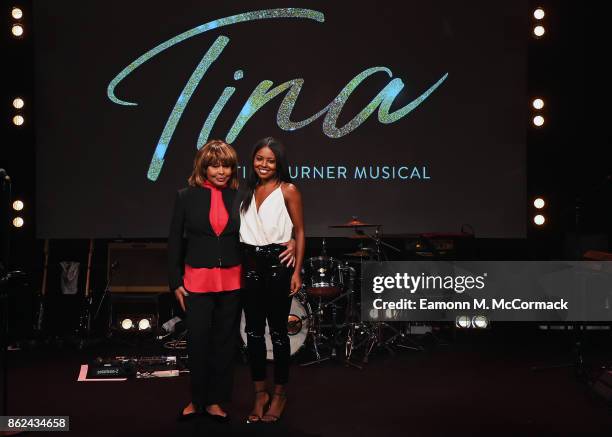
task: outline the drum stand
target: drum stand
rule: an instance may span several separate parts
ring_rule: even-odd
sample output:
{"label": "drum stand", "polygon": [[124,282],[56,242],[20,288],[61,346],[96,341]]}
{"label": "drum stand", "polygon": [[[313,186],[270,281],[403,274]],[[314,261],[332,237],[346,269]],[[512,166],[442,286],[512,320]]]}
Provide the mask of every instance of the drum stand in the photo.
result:
{"label": "drum stand", "polygon": [[406,323],[398,332],[393,338],[393,341],[398,340],[398,343],[394,344],[397,348],[398,347],[411,350],[420,351],[424,351],[425,349],[423,346],[411,338],[408,332],[411,325],[410,322],[406,322]]}
{"label": "drum stand", "polygon": [[[349,328],[345,345],[345,357],[344,362],[347,367],[352,366],[361,370],[363,367],[351,361],[351,356],[353,348],[354,330],[355,326],[354,319],[354,311],[353,296],[354,290],[355,270],[351,267],[347,267],[348,273],[348,281],[346,285],[346,292],[338,296],[326,304],[322,304],[320,296],[318,300],[318,307],[311,315],[314,319],[313,328],[313,348],[316,359],[312,361],[302,364],[302,366],[306,366],[337,358],[337,346],[339,342],[339,334],[337,322],[337,309],[336,302],[344,298],[347,298],[347,311],[344,326],[348,326]],[[331,340],[322,334],[321,321],[323,311],[327,306],[331,307],[332,321],[332,336]],[[326,340],[331,348],[329,356],[321,357],[319,352],[319,348],[324,345],[322,340]],[[342,285],[345,285],[342,277]]]}
{"label": "drum stand", "polygon": [[[321,346],[323,346],[328,342],[329,338],[322,333],[321,320],[323,309],[321,305],[321,298],[319,298],[317,310],[315,311],[308,317],[312,319],[312,328],[311,335],[313,341],[312,346],[315,356],[314,360],[301,364],[303,367],[329,360],[337,357],[334,341],[332,341],[330,354],[326,356],[322,357],[319,351]],[[335,325],[336,309],[334,305],[332,308],[332,328],[335,332]]]}
{"label": "drum stand", "polygon": [[[318,300],[317,310],[316,308],[309,317],[312,318],[312,328],[311,334],[313,342],[312,346],[315,356],[314,360],[301,364],[304,367],[330,360],[335,360],[339,358],[337,347],[339,334],[337,320],[337,305],[334,304],[339,300],[350,296],[351,291],[340,295],[327,303],[322,304],[320,296]],[[321,324],[323,311],[326,307],[330,307],[332,316],[331,337],[325,336],[322,332]],[[350,355],[347,355],[344,361],[346,366],[352,366],[361,370],[363,368],[350,360]],[[330,347],[329,355],[321,356],[320,347]]]}
{"label": "drum stand", "polygon": [[386,323],[387,327],[393,330],[393,334],[390,338],[385,341],[386,344],[391,344],[396,347],[406,349],[417,351],[424,351],[425,349],[423,346],[412,338],[411,337],[410,328],[413,322],[395,322],[399,325],[397,328],[389,323]]}

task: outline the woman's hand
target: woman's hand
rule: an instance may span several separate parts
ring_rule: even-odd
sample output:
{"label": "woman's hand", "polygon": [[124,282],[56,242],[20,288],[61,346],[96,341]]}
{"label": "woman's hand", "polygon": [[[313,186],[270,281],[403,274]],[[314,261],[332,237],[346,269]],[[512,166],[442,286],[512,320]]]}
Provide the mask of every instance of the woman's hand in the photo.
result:
{"label": "woman's hand", "polygon": [[188,294],[184,287],[182,285],[173,291],[178,302],[183,311],[186,311],[185,303],[184,299]]}
{"label": "woman's hand", "polygon": [[295,264],[295,254],[296,240],[292,239],[285,243],[279,243],[288,248],[286,250],[279,254],[279,258],[282,264],[292,268]]}
{"label": "woman's hand", "polygon": [[302,280],[300,272],[294,272],[291,278],[290,292],[289,296],[294,296],[302,287]]}

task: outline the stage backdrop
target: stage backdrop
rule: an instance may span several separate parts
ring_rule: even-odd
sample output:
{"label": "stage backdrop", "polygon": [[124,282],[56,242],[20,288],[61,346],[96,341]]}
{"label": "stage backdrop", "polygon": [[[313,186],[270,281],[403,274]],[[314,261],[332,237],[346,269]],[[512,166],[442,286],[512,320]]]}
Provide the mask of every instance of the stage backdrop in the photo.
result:
{"label": "stage backdrop", "polygon": [[139,2],[111,0],[78,2],[58,0],[34,2],[36,47],[37,235],[50,238],[129,237],[166,237],[175,191],[185,185],[196,150],[208,139],[226,139],[238,150],[242,172],[248,170],[252,145],[263,136],[275,136],[285,143],[297,186],[303,191],[307,236],[342,235],[329,230],[327,225],[347,222],[353,215],[364,221],[384,224],[385,234],[458,231],[462,224],[470,224],[479,237],[522,237],[525,233],[525,142],[528,104],[526,93],[526,42],[529,37],[529,12],[526,1],[449,0],[396,2],[262,1],[205,2],[198,0]]}

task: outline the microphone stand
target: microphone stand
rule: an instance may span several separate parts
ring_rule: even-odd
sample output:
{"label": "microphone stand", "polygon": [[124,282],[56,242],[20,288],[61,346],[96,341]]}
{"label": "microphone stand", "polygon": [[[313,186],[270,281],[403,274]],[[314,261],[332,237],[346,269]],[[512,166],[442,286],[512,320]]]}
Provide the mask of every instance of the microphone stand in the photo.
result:
{"label": "microphone stand", "polygon": [[[102,305],[110,290],[113,272],[118,267],[118,262],[116,261],[111,265],[110,270],[104,290],[100,299],[93,317],[91,317],[91,308],[93,305],[93,293],[87,298],[85,314],[83,316],[80,324],[83,329],[85,335],[80,339],[79,346],[79,350],[84,347],[86,342],[91,342],[91,331],[92,325],[98,318]],[[109,324],[107,328],[106,336],[110,331],[110,315],[109,317]]]}
{"label": "microphone stand", "polygon": [[[105,299],[109,294],[112,281],[113,274],[118,266],[118,261],[111,264],[110,270],[108,275],[106,284],[95,313],[93,318],[94,322],[98,317],[103,303]],[[109,314],[109,318],[107,328],[106,337],[110,334],[112,318],[112,314],[110,314]],[[111,306],[111,313],[112,313],[112,300],[110,304]]]}
{"label": "microphone stand", "polygon": [[[575,322],[573,325],[573,343],[571,353],[573,357],[571,361],[563,363],[557,364],[538,366],[532,366],[531,370],[535,372],[546,370],[564,368],[573,368],[576,378],[580,381],[586,381],[587,377],[587,368],[585,365],[583,350],[585,322]],[[612,175],[609,174],[575,196],[573,205],[576,241],[579,257],[583,257],[583,250],[581,238],[582,233],[584,198],[588,196],[596,193],[612,181]],[[568,209],[567,207],[562,210],[562,216]]]}
{"label": "microphone stand", "polygon": [[[21,271],[9,271],[10,246],[9,215],[11,204],[11,179],[5,170],[0,167],[0,220],[2,220],[0,227],[0,328],[0,382],[2,385],[1,389],[0,408],[0,415],[7,416],[8,406],[8,374],[7,369],[9,324],[8,323],[8,303],[11,285],[17,280],[25,280],[26,274]],[[17,435],[22,433],[22,431],[0,431],[0,435]]]}

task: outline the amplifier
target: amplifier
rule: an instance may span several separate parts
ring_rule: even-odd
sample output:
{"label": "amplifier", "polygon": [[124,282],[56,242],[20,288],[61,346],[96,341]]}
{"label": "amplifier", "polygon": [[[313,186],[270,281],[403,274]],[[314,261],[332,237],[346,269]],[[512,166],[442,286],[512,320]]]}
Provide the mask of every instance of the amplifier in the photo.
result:
{"label": "amplifier", "polygon": [[108,273],[111,274],[111,266],[114,266],[110,288],[110,293],[152,293],[169,292],[167,269],[167,243],[134,243],[114,242],[108,244]]}

